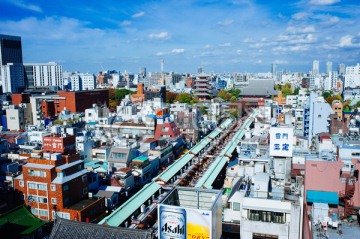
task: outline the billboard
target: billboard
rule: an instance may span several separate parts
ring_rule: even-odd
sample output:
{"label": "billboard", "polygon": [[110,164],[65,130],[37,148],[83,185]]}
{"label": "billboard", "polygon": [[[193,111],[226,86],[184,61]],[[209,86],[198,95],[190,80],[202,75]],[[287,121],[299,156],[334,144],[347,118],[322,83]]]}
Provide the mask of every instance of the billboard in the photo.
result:
{"label": "billboard", "polygon": [[159,239],[190,239],[197,238],[208,239],[213,238],[212,235],[213,228],[212,225],[212,211],[208,210],[195,209],[189,208],[184,208],[176,206],[164,205],[159,205],[158,211],[159,227]]}
{"label": "billboard", "polygon": [[43,147],[44,151],[57,152],[62,153],[64,151],[64,147],[62,138],[54,137],[44,137],[43,140]]}
{"label": "billboard", "polygon": [[270,134],[270,156],[288,157],[292,157],[293,147],[293,129],[291,128],[285,127],[287,128],[281,127],[271,127],[269,132]]}

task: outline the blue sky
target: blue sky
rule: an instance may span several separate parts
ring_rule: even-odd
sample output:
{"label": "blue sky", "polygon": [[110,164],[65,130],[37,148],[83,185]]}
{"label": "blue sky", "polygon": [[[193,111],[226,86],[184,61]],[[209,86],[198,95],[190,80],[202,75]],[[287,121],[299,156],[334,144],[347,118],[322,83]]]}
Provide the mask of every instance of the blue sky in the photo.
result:
{"label": "blue sky", "polygon": [[284,0],[206,0],[202,1],[188,0],[158,0],[154,1],[130,0],[75,1],[65,0],[58,1],[0,0],[0,34],[18,35],[22,37],[24,62],[44,62],[55,61],[63,65],[67,71],[99,72],[102,68],[124,71],[138,72],[140,67],[145,66],[150,71],[160,71],[160,59],[165,60],[165,71],[186,72],[196,72],[197,67],[203,65],[205,71],[226,72],[270,72],[270,65],[274,62],[278,64],[278,69],[286,69],[292,71],[310,71],[313,60],[320,60],[321,70],[325,71],[325,61],[332,61],[335,69],[338,63],[352,65],[359,62],[360,50],[360,4],[358,0],[300,0],[296,1]]}

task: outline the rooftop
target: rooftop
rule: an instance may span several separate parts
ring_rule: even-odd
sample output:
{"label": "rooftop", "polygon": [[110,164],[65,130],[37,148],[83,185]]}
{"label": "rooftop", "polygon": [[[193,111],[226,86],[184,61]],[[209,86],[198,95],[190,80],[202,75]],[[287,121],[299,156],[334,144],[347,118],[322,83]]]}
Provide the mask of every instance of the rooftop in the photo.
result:
{"label": "rooftop", "polygon": [[82,200],[79,202],[70,206],[69,209],[74,210],[80,211],[92,204],[99,200],[99,198],[97,197],[92,197],[94,198],[90,198]]}

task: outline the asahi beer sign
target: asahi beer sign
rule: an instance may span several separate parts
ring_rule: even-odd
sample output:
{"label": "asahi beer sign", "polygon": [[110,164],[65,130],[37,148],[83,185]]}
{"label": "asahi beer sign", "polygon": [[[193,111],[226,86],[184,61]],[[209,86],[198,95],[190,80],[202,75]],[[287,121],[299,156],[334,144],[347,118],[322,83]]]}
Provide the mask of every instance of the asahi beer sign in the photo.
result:
{"label": "asahi beer sign", "polygon": [[212,212],[203,210],[195,209],[184,208],[173,206],[163,205],[159,205],[159,238],[162,239],[194,239],[192,238],[211,239],[212,228],[211,224],[212,216]]}

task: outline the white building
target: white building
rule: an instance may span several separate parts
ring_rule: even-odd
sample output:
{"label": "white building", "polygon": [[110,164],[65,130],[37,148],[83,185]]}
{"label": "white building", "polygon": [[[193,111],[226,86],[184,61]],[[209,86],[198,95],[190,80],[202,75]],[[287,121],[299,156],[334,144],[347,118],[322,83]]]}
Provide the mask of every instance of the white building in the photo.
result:
{"label": "white building", "polygon": [[1,70],[2,82],[3,93],[17,93],[21,92],[25,89],[26,85],[25,86],[24,68],[22,64],[18,63],[9,63],[7,64],[2,66],[0,70]]}
{"label": "white building", "polygon": [[63,79],[63,75],[62,66],[54,62],[51,62],[47,63],[28,63],[24,64],[24,65],[28,87],[39,87],[56,86],[61,88],[62,90],[64,84]]}
{"label": "white building", "polygon": [[356,88],[356,87],[360,86],[360,65],[359,63],[355,66],[350,66],[346,67],[345,77],[344,84],[344,88],[348,87],[352,88]]}
{"label": "white building", "polygon": [[314,60],[313,63],[312,74],[314,75],[318,75],[319,73],[319,61],[318,60]]}
{"label": "white building", "polygon": [[10,130],[17,130],[24,129],[25,127],[25,113],[23,108],[17,106],[11,105],[7,110],[6,108],[7,125],[7,129]]}
{"label": "white building", "polygon": [[96,77],[94,74],[84,73],[78,73],[70,76],[71,86],[71,90],[74,91],[88,90],[92,90],[96,88]]}

